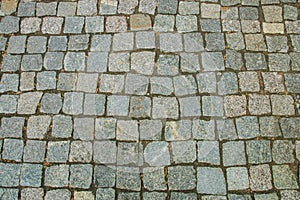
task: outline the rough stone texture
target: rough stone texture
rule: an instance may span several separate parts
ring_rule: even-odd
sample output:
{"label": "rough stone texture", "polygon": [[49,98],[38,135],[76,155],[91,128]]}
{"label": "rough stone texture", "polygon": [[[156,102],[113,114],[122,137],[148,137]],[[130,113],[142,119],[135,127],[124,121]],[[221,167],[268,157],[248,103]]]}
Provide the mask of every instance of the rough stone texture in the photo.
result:
{"label": "rough stone texture", "polygon": [[226,194],[226,188],[224,175],[221,169],[220,168],[204,167],[198,167],[197,170],[197,179],[203,181],[198,182],[197,185],[197,193],[213,194],[217,194],[222,195]]}

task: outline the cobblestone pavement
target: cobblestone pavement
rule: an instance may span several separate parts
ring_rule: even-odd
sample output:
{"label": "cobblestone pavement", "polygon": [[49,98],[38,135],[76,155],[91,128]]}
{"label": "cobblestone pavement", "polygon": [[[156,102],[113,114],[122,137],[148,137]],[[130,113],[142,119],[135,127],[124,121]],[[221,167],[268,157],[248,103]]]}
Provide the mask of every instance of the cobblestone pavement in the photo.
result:
{"label": "cobblestone pavement", "polygon": [[2,0],[0,14],[0,61],[1,67],[0,80],[0,200],[18,199],[27,200],[100,200],[104,199],[133,200],[139,199],[150,200],[170,199],[174,200],[215,199],[300,200],[299,186],[300,134],[300,0],[98,0],[68,0],[62,1]]}

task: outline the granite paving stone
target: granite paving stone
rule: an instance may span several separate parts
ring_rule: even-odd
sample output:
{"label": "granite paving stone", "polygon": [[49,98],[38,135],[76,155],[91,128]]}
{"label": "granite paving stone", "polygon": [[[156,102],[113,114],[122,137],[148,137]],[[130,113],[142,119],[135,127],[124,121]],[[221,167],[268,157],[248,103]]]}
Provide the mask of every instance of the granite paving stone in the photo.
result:
{"label": "granite paving stone", "polygon": [[199,140],[215,140],[215,124],[213,120],[205,121],[207,120],[200,120],[195,119],[192,123],[192,134],[194,139]]}
{"label": "granite paving stone", "polygon": [[0,107],[0,113],[5,113],[9,114],[16,113],[17,109],[17,105],[18,97],[17,95],[1,95],[0,98],[1,102]]}
{"label": "granite paving stone", "polygon": [[67,189],[53,189],[48,191],[47,191],[45,196],[45,200],[53,200],[59,198],[59,199],[68,200],[71,198],[71,192]]}
{"label": "granite paving stone", "polygon": [[207,163],[211,164],[216,165],[220,164],[220,157],[219,146],[219,142],[215,141],[199,141],[197,144],[198,152],[198,156],[197,161],[200,163]]}
{"label": "granite paving stone", "polygon": [[48,50],[51,51],[65,51],[67,46],[67,40],[68,40],[66,36],[50,36],[48,43]]}
{"label": "granite paving stone", "polygon": [[162,167],[166,166],[170,164],[170,157],[169,146],[167,142],[161,141],[153,141],[155,142],[151,142],[145,147],[144,152],[144,156],[145,162],[149,164],[151,166],[158,167]]}
{"label": "granite paving stone", "polygon": [[165,129],[165,140],[168,141],[175,141],[179,140],[179,141],[183,140],[187,140],[191,138],[191,121],[189,120],[181,120],[176,122],[174,121],[166,122]]}
{"label": "granite paving stone", "polygon": [[250,176],[250,188],[255,191],[265,191],[269,190],[273,188],[272,183],[271,169],[270,169],[269,165],[265,164],[261,164],[263,165],[251,166],[249,170]]}
{"label": "granite paving stone", "polygon": [[107,97],[107,115],[110,116],[127,116],[129,112],[129,100],[130,100],[128,96],[127,96],[112,95]]}
{"label": "granite paving stone", "polygon": [[[116,169],[114,166],[109,166],[111,165],[106,166],[100,165],[96,165],[94,168],[94,183],[98,189],[97,190],[97,197],[99,193],[100,196],[107,195],[110,197],[110,196],[113,190],[110,188],[109,189],[105,187],[113,187],[115,185]],[[102,188],[106,188],[107,189],[102,189]],[[107,190],[109,191],[104,191]],[[114,195],[114,192],[113,193]]]}
{"label": "granite paving stone", "polygon": [[66,33],[74,34],[79,33],[81,33],[83,29],[84,23],[84,17],[74,16],[67,16],[65,19],[63,32]]}
{"label": "granite paving stone", "polygon": [[45,184],[46,186],[55,187],[63,187],[68,185],[69,171],[69,165],[62,164],[60,165],[55,165],[47,167],[45,171]]}
{"label": "granite paving stone", "polygon": [[61,52],[48,52],[45,54],[44,61],[44,65],[45,69],[50,70],[61,70],[63,65],[63,60],[64,54]]}
{"label": "granite paving stone", "polygon": [[244,147],[245,145],[243,141],[228,141],[230,142],[223,143],[222,147],[223,151],[222,153],[223,161],[223,165],[226,166],[242,165],[246,164],[245,150]]}
{"label": "granite paving stone", "polygon": [[20,85],[19,87],[21,91],[30,91],[34,89],[34,82],[35,76],[35,72],[22,72],[21,74],[20,81]]}
{"label": "granite paving stone", "polygon": [[49,141],[47,145],[47,153],[46,158],[47,162],[52,162],[63,163],[67,162],[68,156],[69,155],[70,143],[69,141]]}
{"label": "granite paving stone", "polygon": [[24,17],[27,16],[34,16],[35,14],[35,9],[36,3],[34,2],[24,2],[23,4],[23,2],[19,4],[18,9],[18,16]]}
{"label": "granite paving stone", "polygon": [[92,159],[92,154],[93,150],[92,143],[88,141],[73,141],[71,144],[69,156],[69,158],[68,158],[70,162],[74,162],[87,163],[91,161]]}
{"label": "granite paving stone", "polygon": [[168,170],[168,181],[169,189],[172,190],[190,190],[196,188],[196,170],[191,166],[176,166],[172,167],[169,167]]}
{"label": "granite paving stone", "polygon": [[198,167],[197,170],[197,179],[202,181],[197,182],[197,192],[201,194],[217,194],[222,195],[226,194],[226,187],[224,174],[220,168],[206,167]]}
{"label": "granite paving stone", "polygon": [[46,141],[32,140],[27,140],[24,149],[24,153],[23,158],[24,162],[31,162],[42,163],[44,160],[46,148]]}
{"label": "granite paving stone", "polygon": [[143,169],[144,187],[151,191],[158,190],[166,190],[167,188],[167,186],[165,180],[165,173],[164,168],[160,167],[148,167]]}
{"label": "granite paving stone", "polygon": [[53,115],[52,132],[52,136],[56,138],[68,138],[71,136],[72,132],[73,124],[72,119],[70,116],[60,115],[55,115],[54,117]]}
{"label": "granite paving stone", "polygon": [[151,116],[151,98],[143,96],[132,96],[130,100],[130,107],[129,116],[135,118],[146,118]]}
{"label": "granite paving stone", "polygon": [[42,24],[42,28],[41,29],[44,34],[60,34],[62,30],[62,25],[64,21],[64,19],[60,17],[44,17],[43,20]]}
{"label": "granite paving stone", "polygon": [[40,28],[42,21],[40,18],[34,17],[27,17],[29,18],[25,18],[21,20],[21,24],[20,29],[21,33],[25,34],[34,33],[35,33],[41,30]]}
{"label": "granite paving stone", "polygon": [[26,55],[23,55],[21,65],[21,70],[26,71],[40,71],[42,69],[42,65],[43,63],[41,54],[30,54]]}
{"label": "granite paving stone", "polygon": [[140,137],[139,135],[140,140],[159,140],[161,139],[162,129],[162,122],[159,120],[150,120],[144,119],[146,120],[140,120],[140,127],[139,125]]}
{"label": "granite paving stone", "polygon": [[272,161],[271,154],[270,142],[267,140],[250,140],[246,142],[246,150],[248,158],[248,162],[251,163],[267,163]]}
{"label": "granite paving stone", "polygon": [[95,121],[95,138],[98,139],[111,139],[115,138],[115,131],[116,123],[116,119],[112,118],[97,118]]}
{"label": "granite paving stone", "polygon": [[[134,167],[119,167],[117,168],[116,181],[116,187],[120,189],[124,189],[134,191],[140,191],[141,185],[141,181],[139,177],[140,176],[138,168]],[[126,197],[123,199],[127,199]],[[130,196],[129,198],[131,199]]]}
{"label": "granite paving stone", "polygon": [[1,34],[8,34],[15,33],[19,32],[19,24],[20,18],[15,16],[7,16],[3,17],[0,23],[1,26],[0,31]]}
{"label": "granite paving stone", "polygon": [[78,2],[58,2],[57,15],[58,16],[74,16],[76,11],[77,3]]}
{"label": "granite paving stone", "polygon": [[179,56],[175,55],[164,54],[160,54],[157,63],[157,73],[161,75],[166,75],[173,76],[178,74],[179,70]]}
{"label": "granite paving stone", "polygon": [[62,111],[67,114],[71,114],[76,115],[81,114],[83,111],[82,107],[83,103],[83,93],[79,92],[67,92],[66,94],[65,92],[64,98]]}
{"label": "granite paving stone", "polygon": [[115,190],[111,188],[98,188],[96,192],[96,200],[107,199],[113,199],[115,196]]}
{"label": "granite paving stone", "polygon": [[106,96],[101,94],[85,94],[84,106],[83,109],[84,109],[83,114],[86,115],[95,115],[99,116],[104,114],[105,110],[105,106],[106,100],[105,101]]}
{"label": "granite paving stone", "polygon": [[22,164],[20,176],[20,185],[23,186],[39,187],[41,186],[42,178],[42,170],[43,166],[40,164]]}
{"label": "granite paving stone", "polygon": [[84,117],[86,118],[75,118],[73,119],[74,123],[73,132],[73,138],[76,139],[85,140],[83,141],[89,140],[93,140],[94,138],[94,119],[89,117]]}
{"label": "granite paving stone", "polygon": [[160,47],[161,51],[166,52],[178,52],[183,50],[182,37],[179,33],[161,33],[159,39]]}
{"label": "granite paving stone", "polygon": [[293,172],[289,166],[290,165],[273,165],[272,168],[274,184],[275,188],[280,189],[298,189],[297,180],[295,173]]}
{"label": "granite paving stone", "polygon": [[16,139],[4,139],[3,146],[2,155],[2,159],[6,160],[15,161],[21,161],[22,159],[23,150],[24,146],[24,142],[22,140]]}
{"label": "granite paving stone", "polygon": [[228,184],[228,190],[243,190],[249,188],[249,180],[248,175],[247,168],[243,167],[231,167],[226,169],[226,172]]}
{"label": "granite paving stone", "polygon": [[181,117],[197,117],[201,116],[201,112],[200,97],[196,97],[198,96],[194,97],[187,97],[179,98],[179,102],[180,110]]}
{"label": "granite paving stone", "polygon": [[94,143],[94,147],[93,152],[94,150],[94,154],[93,158],[94,162],[104,164],[111,164],[116,163],[117,155],[117,149],[116,142],[112,141],[98,141]]}
{"label": "granite paving stone", "polygon": [[0,136],[2,138],[9,137],[20,138],[22,137],[22,133],[25,120],[24,117],[2,117],[1,121]]}
{"label": "granite paving stone", "polygon": [[148,75],[152,75],[152,74],[154,70],[154,64],[155,54],[154,52],[150,52],[146,51],[144,52],[132,53],[131,56],[131,70],[133,70],[140,74]]}
{"label": "granite paving stone", "polygon": [[122,140],[130,141],[134,141],[138,140],[139,136],[138,123],[136,120],[118,120],[117,123],[116,134],[116,138]]}
{"label": "granite paving stone", "polygon": [[92,174],[93,168],[92,170],[92,165],[88,164],[79,164],[77,165],[71,165],[70,168],[70,177],[69,182],[70,180],[70,186],[73,188],[89,188],[92,182]]}
{"label": "granite paving stone", "polygon": [[25,188],[21,190],[21,199],[24,200],[29,200],[33,198],[39,199],[43,199],[44,193],[44,191],[40,188]]}
{"label": "granite paving stone", "polygon": [[0,182],[1,187],[11,187],[18,186],[19,184],[19,180],[20,176],[21,166],[20,164],[12,163],[0,163],[0,167],[1,171]]}
{"label": "granite paving stone", "polygon": [[129,53],[111,53],[109,56],[108,70],[112,72],[126,72],[130,71],[130,57]]}
{"label": "granite paving stone", "polygon": [[277,163],[278,164],[290,163],[294,162],[295,158],[294,157],[294,151],[295,147],[293,143],[291,141],[283,140],[277,140],[273,142],[272,151],[272,153],[273,161]]}

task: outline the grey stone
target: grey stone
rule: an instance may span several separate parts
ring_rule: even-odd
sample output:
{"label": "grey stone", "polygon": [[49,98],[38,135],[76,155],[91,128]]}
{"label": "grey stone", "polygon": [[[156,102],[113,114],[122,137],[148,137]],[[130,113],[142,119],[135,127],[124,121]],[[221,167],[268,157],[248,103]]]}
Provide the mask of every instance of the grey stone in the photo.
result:
{"label": "grey stone", "polygon": [[259,163],[263,163],[272,162],[271,153],[270,141],[266,140],[249,140],[251,141],[246,141],[246,150],[248,158],[248,162],[257,164]]}
{"label": "grey stone", "polygon": [[45,137],[49,128],[51,121],[51,117],[46,115],[39,115],[35,116],[30,116],[28,120],[27,129],[27,133],[26,133],[28,138],[40,138],[40,139]]}
{"label": "grey stone", "polygon": [[298,15],[297,8],[293,6],[289,5],[284,5],[283,7],[283,11],[284,15],[283,16],[285,20],[297,20]]}
{"label": "grey stone", "polygon": [[153,104],[152,111],[152,115],[153,119],[164,118],[178,119],[179,115],[178,108],[178,102],[176,98],[174,97],[153,97],[152,106]]}
{"label": "grey stone", "polygon": [[250,178],[250,188],[255,191],[263,191],[272,189],[272,177],[270,167],[266,164],[261,165],[251,166],[249,170]]}
{"label": "grey stone", "polygon": [[73,35],[69,36],[68,50],[78,51],[82,50],[86,50],[88,48],[89,42],[89,35],[85,34],[83,35]]}
{"label": "grey stone", "polygon": [[[111,187],[115,186],[116,169],[114,166],[110,166],[96,165],[94,168],[94,183],[96,186],[97,187]],[[99,193],[99,195],[101,196],[105,194],[104,191],[105,193],[104,189],[100,190],[98,189],[97,192],[97,197]],[[99,192],[101,191],[102,194],[100,195]]]}
{"label": "grey stone", "polygon": [[271,113],[271,109],[270,100],[269,96],[265,95],[263,95],[251,94],[249,97],[248,107],[250,114],[254,115],[258,115],[269,114]]}
{"label": "grey stone", "polygon": [[21,190],[21,200],[28,200],[33,199],[35,198],[41,200],[39,199],[43,199],[44,193],[44,192],[42,188],[25,188]]}
{"label": "grey stone", "polygon": [[292,70],[298,71],[299,69],[299,61],[300,53],[296,52],[292,52],[289,54],[291,59],[291,64]]}
{"label": "grey stone", "polygon": [[225,115],[229,117],[237,116],[241,116],[246,114],[246,109],[247,103],[246,96],[242,95],[242,96],[237,95],[233,95],[231,96],[225,96],[224,99],[224,105]]}
{"label": "grey stone", "polygon": [[198,87],[199,94],[200,93],[216,93],[216,87],[217,85],[216,76],[215,72],[204,72],[202,73],[198,73],[196,76]]}
{"label": "grey stone", "polygon": [[251,92],[258,92],[260,89],[259,81],[257,72],[253,71],[248,71],[246,72],[239,72],[238,75],[240,86],[241,91],[246,92],[246,91]]}
{"label": "grey stone", "polygon": [[260,200],[268,199],[273,200],[278,200],[278,196],[277,193],[273,192],[274,193],[263,194],[255,193],[254,196],[255,199]]}
{"label": "grey stone", "polygon": [[197,144],[198,150],[198,154],[197,161],[200,163],[206,163],[215,165],[219,165],[220,163],[220,157],[219,146],[219,142],[217,141],[199,141]]}
{"label": "grey stone", "polygon": [[107,17],[105,25],[106,30],[108,33],[117,32],[125,32],[127,29],[127,21],[125,16],[111,16]]}
{"label": "grey stone", "polygon": [[3,57],[2,64],[2,65],[1,71],[4,72],[15,72],[19,70],[20,68],[21,60],[21,56],[19,55],[15,55],[7,54],[7,55]]}
{"label": "grey stone", "polygon": [[272,153],[273,161],[278,164],[291,163],[295,162],[294,161],[294,151],[295,147],[292,141],[282,140],[275,140],[273,143],[272,149]]}
{"label": "grey stone", "polygon": [[41,26],[42,20],[40,18],[34,17],[30,17],[28,18],[24,18],[21,22],[21,32],[22,34],[35,33],[41,30],[40,28]]}
{"label": "grey stone", "polygon": [[249,20],[253,20],[258,19],[259,15],[258,14],[258,9],[254,7],[248,7],[244,6],[246,7],[241,7],[239,8],[240,18],[242,19]]}
{"label": "grey stone", "polygon": [[268,22],[281,22],[282,20],[282,7],[278,6],[274,6],[272,5],[270,6],[263,6],[262,8],[264,16],[265,21]]}
{"label": "grey stone", "polygon": [[175,95],[177,96],[181,96],[195,94],[197,93],[197,87],[196,82],[193,76],[191,75],[181,75],[179,76],[175,76],[173,79],[174,87],[175,91]]}
{"label": "grey stone", "polygon": [[286,87],[288,92],[295,93],[299,93],[300,91],[300,87],[297,83],[300,81],[300,77],[299,74],[284,74],[285,82]]}
{"label": "grey stone", "polygon": [[86,17],[86,21],[85,30],[87,33],[99,33],[104,32],[104,17],[102,16],[95,16],[93,17]]}
{"label": "grey stone", "polygon": [[285,36],[266,36],[266,40],[268,48],[268,52],[287,52],[288,50],[287,37]]}
{"label": "grey stone", "polygon": [[217,4],[205,3],[201,3],[200,10],[201,8],[200,14],[201,12],[201,17],[204,18],[220,18],[220,14],[221,6]]}
{"label": "grey stone", "polygon": [[143,181],[144,187],[150,191],[159,190],[166,190],[167,188],[165,181],[165,177],[164,168],[160,167],[148,167],[143,169]]}
{"label": "grey stone", "polygon": [[129,199],[140,200],[140,193],[138,192],[120,192],[119,196],[118,194],[118,199],[121,200],[125,200]]}
{"label": "grey stone", "polygon": [[245,43],[244,38],[242,33],[229,33],[225,35],[226,37],[226,41],[229,48],[235,50],[240,50],[245,49]]}
{"label": "grey stone", "polygon": [[241,27],[240,22],[239,20],[223,20],[222,25],[223,31],[225,31],[236,32],[241,31]]}
{"label": "grey stone", "polygon": [[58,7],[57,16],[74,16],[76,11],[77,3],[78,2],[59,2]]}
{"label": "grey stone", "polygon": [[210,194],[216,194],[225,195],[226,193],[226,187],[224,175],[221,169],[220,168],[204,167],[198,167],[197,170],[197,180],[203,180],[197,182],[197,192],[203,194],[201,193]]}
{"label": "grey stone", "polygon": [[70,142],[68,141],[49,141],[48,143],[47,150],[47,154],[46,158],[47,162],[52,162],[63,163],[67,162],[69,153],[70,146]]}
{"label": "grey stone", "polygon": [[41,3],[37,3],[36,6],[36,14],[37,16],[41,16],[56,15],[57,2],[43,3],[42,1]]}
{"label": "grey stone", "polygon": [[192,117],[197,117],[201,116],[201,110],[200,97],[196,97],[198,96],[194,97],[189,97],[179,98],[180,111],[181,117],[189,117],[194,116]]}
{"label": "grey stone", "polygon": [[159,14],[155,16],[155,20],[153,30],[159,32],[164,32],[173,31],[174,29],[175,21],[175,17],[171,15],[163,15]]}
{"label": "grey stone", "polygon": [[44,182],[45,186],[56,187],[65,187],[68,185],[69,173],[69,165],[61,164],[59,165],[55,165],[47,167],[46,166],[45,173],[45,178]]}
{"label": "grey stone", "polygon": [[95,122],[95,138],[98,139],[111,139],[115,138],[115,137],[116,119],[112,118],[97,118]]}
{"label": "grey stone", "polygon": [[173,83],[172,79],[167,77],[152,77],[150,78],[151,92],[153,94],[169,95],[172,94],[174,92]]}
{"label": "grey stone", "polygon": [[172,153],[172,161],[176,163],[193,163],[196,159],[196,142],[192,141],[176,141],[171,143]]}
{"label": "grey stone", "polygon": [[201,54],[202,62],[202,66],[204,70],[205,71],[220,71],[225,69],[224,63],[224,59],[222,53],[220,52],[205,52]]}
{"label": "grey stone", "polygon": [[44,159],[46,148],[46,141],[31,140],[27,140],[24,150],[24,153],[23,158],[24,162],[34,162],[41,163],[45,160]]}
{"label": "grey stone", "polygon": [[290,36],[291,38],[293,48],[294,46],[294,51],[299,52],[300,52],[300,35],[292,35]]}
{"label": "grey stone", "polygon": [[124,96],[112,95],[107,97],[107,115],[110,116],[127,116],[129,111],[129,98],[128,96]]}
{"label": "grey stone", "polygon": [[23,2],[25,3],[21,2],[23,3],[19,3],[18,10],[18,16],[22,17],[29,16],[34,16],[35,14],[35,9],[36,3],[34,2]]}
{"label": "grey stone", "polygon": [[69,200],[71,197],[71,192],[67,189],[54,189],[56,190],[51,190],[47,191],[46,195],[45,196],[45,200],[56,200],[54,199]]}
{"label": "grey stone", "polygon": [[168,55],[160,54],[157,63],[157,70],[158,74],[162,75],[166,75],[173,76],[177,74],[178,74],[179,68],[179,56],[175,55]]}
{"label": "grey stone", "polygon": [[204,50],[204,47],[202,35],[199,33],[186,33],[183,35],[184,41],[184,48],[185,52],[199,52]]}
{"label": "grey stone", "polygon": [[246,62],[246,66],[247,70],[254,70],[267,69],[267,65],[266,60],[264,54],[258,53],[245,53],[244,56],[244,58]]}
{"label": "grey stone", "polygon": [[23,55],[23,56],[21,64],[21,70],[24,71],[40,71],[42,68],[43,63],[42,58],[43,57],[39,54],[35,54],[31,55]]}
{"label": "grey stone", "polygon": [[63,91],[74,91],[76,87],[77,77],[77,73],[59,73],[59,76],[57,85],[57,89]]}
{"label": "grey stone", "polygon": [[231,72],[223,72],[218,82],[218,94],[222,95],[233,94],[237,93],[238,89],[238,82],[236,74]]}
{"label": "grey stone", "polygon": [[63,33],[82,33],[84,22],[84,17],[73,16],[69,16],[65,18],[64,29]]}
{"label": "grey stone", "polygon": [[53,117],[52,135],[52,136],[56,138],[66,138],[71,137],[73,126],[72,122],[72,118],[69,116],[60,115],[56,115],[54,116]]}
{"label": "grey stone", "polygon": [[10,137],[20,138],[22,137],[22,133],[24,124],[25,118],[21,117],[2,117],[1,121],[0,136],[1,138]]}
{"label": "grey stone", "polygon": [[83,99],[83,93],[77,92],[68,92],[64,94],[64,98],[63,109],[62,109],[64,113],[69,114],[75,115],[82,114],[83,110],[82,111]]}
{"label": "grey stone", "polygon": [[56,72],[54,71],[45,71],[41,72],[38,72],[37,75],[37,82],[36,89],[39,90],[47,90],[56,89]]}
{"label": "grey stone", "polygon": [[99,88],[100,92],[111,93],[120,93],[123,91],[124,87],[124,79],[125,81],[124,75],[120,75],[106,74],[102,74],[100,77],[100,86]]}
{"label": "grey stone", "polygon": [[223,105],[223,97],[217,96],[203,96],[202,99],[202,106],[203,116],[224,116]]}
{"label": "grey stone", "polygon": [[34,82],[35,76],[35,72],[23,72],[21,73],[20,82],[20,90],[23,91],[29,91],[34,89]]}
{"label": "grey stone", "polygon": [[28,38],[27,45],[27,52],[30,53],[45,53],[46,49],[47,38],[43,36],[31,36]]}
{"label": "grey stone", "polygon": [[228,196],[228,200],[251,200],[251,196],[246,194],[245,195],[243,194],[229,194]]}
{"label": "grey stone", "polygon": [[[117,172],[116,183],[116,187],[120,189],[124,189],[134,191],[140,191],[141,187],[141,183],[139,169],[134,167],[118,167]],[[128,197],[130,198],[128,199],[134,199],[132,198]],[[126,199],[128,198],[124,198],[124,200]]]}
{"label": "grey stone", "polygon": [[179,199],[190,200],[196,200],[197,198],[197,194],[195,193],[191,193],[175,192],[171,192],[171,194],[170,199],[173,200]]}
{"label": "grey stone", "polygon": [[[264,90],[273,93],[284,92],[283,78],[282,74],[281,76],[278,72],[264,72],[266,73],[262,73],[262,75],[264,83]],[[286,83],[287,87],[289,88],[290,85],[289,84],[288,75],[286,75]]]}
{"label": "grey stone", "polygon": [[21,54],[25,52],[25,45],[27,36],[23,36],[25,35],[21,36],[12,36],[9,38],[7,50],[8,53],[19,54]]}
{"label": "grey stone", "polygon": [[109,63],[108,68],[109,66],[109,71],[116,72],[126,72],[130,71],[130,57],[129,53],[111,53],[109,56]]}
{"label": "grey stone", "polygon": [[[155,41],[156,41],[155,37],[155,33],[151,31],[143,31],[139,32],[136,32],[135,36],[136,46],[139,49],[151,49],[155,48]],[[146,1],[148,0],[143,0]]]}
{"label": "grey stone", "polygon": [[67,46],[67,37],[65,36],[50,36],[50,38],[48,42],[48,50],[51,51],[65,51]]}
{"label": "grey stone", "polygon": [[98,74],[94,73],[78,73],[76,88],[77,91],[79,91],[87,93],[94,93],[96,91],[98,80]]}
{"label": "grey stone", "polygon": [[169,165],[170,165],[170,157],[169,146],[167,142],[159,141],[155,142],[151,142],[145,147],[144,152],[144,156],[145,162],[149,164],[150,166],[163,167]]}
{"label": "grey stone", "polygon": [[[94,162],[104,164],[112,164],[116,163],[117,155],[117,146],[115,141],[97,141],[95,142],[94,143],[94,153],[93,158]],[[121,143],[117,144],[120,145],[120,144]]]}
{"label": "grey stone", "polygon": [[16,139],[4,139],[3,145],[2,158],[2,159],[6,160],[15,161],[21,161],[23,152],[24,143],[22,140]]}
{"label": "grey stone", "polygon": [[196,170],[191,166],[175,166],[173,167],[169,167],[168,170],[168,185],[170,190],[190,190],[196,188]]}
{"label": "grey stone", "polygon": [[228,190],[241,190],[248,189],[249,187],[249,183],[248,172],[246,167],[232,167],[226,169],[226,172],[228,184]]}
{"label": "grey stone", "polygon": [[193,138],[197,140],[215,140],[215,133],[214,128],[215,130],[215,124],[213,120],[206,121],[204,120],[193,120],[192,129]]}
{"label": "grey stone", "polygon": [[183,15],[198,14],[199,14],[200,10],[199,12],[199,3],[197,2],[179,2],[179,10],[178,8],[179,14]]}
{"label": "grey stone", "polygon": [[170,0],[168,1],[158,0],[158,13],[169,14],[176,14],[178,5],[178,0]]}
{"label": "grey stone", "polygon": [[295,113],[294,105],[294,101],[292,97],[293,96],[287,95],[271,95],[272,111],[273,115],[294,115]]}
{"label": "grey stone", "polygon": [[232,141],[224,143],[223,142],[222,149],[223,165],[226,166],[241,165],[245,165],[246,163],[245,153],[244,146],[244,142],[242,141]]}
{"label": "grey stone", "polygon": [[141,0],[139,6],[139,10],[140,12],[145,13],[152,14],[152,16],[155,12],[156,6],[156,0]]}
{"label": "grey stone", "polygon": [[17,95],[1,95],[0,98],[0,113],[10,114],[15,113],[16,113],[17,109],[17,105],[18,97]]}
{"label": "grey stone", "polygon": [[201,27],[201,30],[204,32],[221,32],[221,23],[219,19],[201,19],[200,23]]}
{"label": "grey stone", "polygon": [[260,132],[261,136],[268,137],[277,137],[281,135],[280,129],[279,126],[278,119],[276,117],[272,116],[267,116],[263,117],[260,117],[259,120],[260,128]]}
{"label": "grey stone", "polygon": [[78,1],[77,11],[77,15],[93,15],[97,14],[97,1],[95,0],[80,0],[82,1]]}
{"label": "grey stone", "polygon": [[221,19],[238,19],[238,8],[236,7],[227,7],[227,9],[222,9],[221,12]]}
{"label": "grey stone", "polygon": [[280,195],[281,195],[281,199],[286,200],[290,199],[291,200],[295,200],[300,198],[300,194],[299,191],[295,190],[281,190]]}
{"label": "grey stone", "polygon": [[[247,33],[260,33],[261,31],[261,22],[258,20],[242,20],[241,23],[242,28],[242,32]],[[263,26],[264,32],[268,32],[268,30],[266,25],[267,25],[269,24],[263,23]]]}
{"label": "grey stone", "polygon": [[197,23],[197,19],[196,15],[190,15],[186,16],[178,15],[176,17],[176,26],[177,30],[179,33],[190,32],[194,32],[198,30]]}
{"label": "grey stone", "polygon": [[140,96],[132,96],[130,100],[130,111],[129,116],[135,118],[143,118],[150,117],[151,115],[151,99],[150,97]]}
{"label": "grey stone", "polygon": [[181,57],[180,68],[182,72],[193,73],[201,70],[200,69],[199,59],[198,55],[187,53],[181,53],[180,55]]}
{"label": "grey stone", "polygon": [[118,9],[118,13],[131,14],[135,11],[135,9],[138,5],[138,0],[120,0],[119,2]]}
{"label": "grey stone", "polygon": [[179,33],[161,33],[159,38],[160,44],[160,50],[164,52],[178,52],[183,50],[182,37]]}
{"label": "grey stone", "polygon": [[297,177],[288,165],[274,165],[272,166],[273,178],[275,188],[280,189],[298,189],[297,181]]}
{"label": "grey stone", "polygon": [[88,115],[104,115],[105,109],[105,101],[106,103],[105,97],[106,99],[105,95],[97,94],[85,94],[84,106],[84,110],[83,114]]}
{"label": "grey stone", "polygon": [[67,53],[64,60],[64,69],[67,71],[83,71],[85,67],[85,53],[83,52],[67,52]]}
{"label": "grey stone", "polygon": [[149,120],[145,119],[147,120],[140,120],[140,128],[139,126],[140,135],[139,139],[142,140],[159,140],[161,139],[162,129],[162,122],[159,120]]}
{"label": "grey stone", "polygon": [[44,61],[44,66],[46,70],[60,70],[62,69],[62,65],[64,54],[61,52],[48,52],[45,54]]}
{"label": "grey stone", "polygon": [[78,188],[83,188],[87,189],[91,187],[90,186],[92,182],[92,172],[93,170],[92,165],[88,164],[79,164],[77,165],[71,165],[70,168],[70,183],[71,187]]}
{"label": "grey stone", "polygon": [[225,45],[224,34],[222,33],[208,33],[205,35],[206,47],[205,49],[208,51],[221,51],[225,49]]}
{"label": "grey stone", "polygon": [[69,161],[74,162],[87,163],[91,161],[92,159],[92,154],[93,150],[92,143],[87,141],[72,141],[70,150],[71,149],[69,157]]}
{"label": "grey stone", "polygon": [[110,51],[111,41],[111,35],[107,34],[103,35],[93,35],[91,39],[91,45],[90,50],[93,51],[99,51],[106,52]]}
{"label": "grey stone", "polygon": [[219,137],[219,140],[233,140],[237,139],[237,132],[234,123],[235,122],[231,119],[226,119],[224,120],[218,120],[216,121],[217,125],[217,133]]}
{"label": "grey stone", "polygon": [[246,36],[245,34],[246,49],[250,51],[266,51],[267,49],[264,38],[262,34],[247,34]]}
{"label": "grey stone", "polygon": [[124,165],[137,166],[143,166],[143,147],[141,143],[136,142],[132,143],[128,142],[120,142],[118,143],[117,152],[117,165],[120,166]]}
{"label": "grey stone", "polygon": [[118,120],[117,123],[116,136],[117,140],[135,141],[137,141],[139,137],[138,125],[137,121],[133,120]]}
{"label": "grey stone", "polygon": [[298,138],[299,136],[299,118],[281,118],[280,120],[280,124],[284,139],[285,138]]}
{"label": "grey stone", "polygon": [[0,85],[0,91],[1,93],[6,92],[16,92],[18,91],[19,81],[19,75],[17,74],[3,74],[1,78]]}
{"label": "grey stone", "polygon": [[73,136],[74,139],[87,140],[93,140],[94,138],[94,119],[92,118],[75,118],[73,119],[74,123],[74,127]]}
{"label": "grey stone", "polygon": [[4,51],[6,47],[7,39],[6,37],[2,36],[0,36],[0,51]]}
{"label": "grey stone", "polygon": [[60,34],[61,32],[63,21],[64,21],[63,18],[59,17],[44,17],[43,20],[42,29],[41,29],[44,34]]}
{"label": "grey stone", "polygon": [[3,187],[11,187],[18,186],[19,184],[19,179],[21,166],[20,164],[10,163],[0,163],[0,170],[1,174],[0,179],[0,186]]}
{"label": "grey stone", "polygon": [[154,68],[155,53],[153,52],[143,51],[145,52],[133,52],[131,55],[131,70],[133,70],[140,74],[149,75],[153,74]]}
{"label": "grey stone", "polygon": [[259,136],[260,135],[259,130],[259,126],[257,117],[253,116],[245,116],[236,119],[236,124],[238,135],[239,138],[241,139],[254,138]]}
{"label": "grey stone", "polygon": [[41,186],[42,176],[42,172],[43,166],[39,164],[22,164],[21,172],[20,177],[20,185],[23,186],[39,187]]}
{"label": "grey stone", "polygon": [[0,33],[4,34],[8,34],[15,33],[19,32],[19,21],[20,21],[19,17],[11,16],[7,16],[3,17],[0,23]]}
{"label": "grey stone", "polygon": [[96,192],[96,200],[109,199],[114,199],[115,197],[115,190],[111,188],[98,188]]}
{"label": "grey stone", "polygon": [[113,39],[113,43],[112,47],[114,51],[120,51],[133,50],[134,44],[134,33],[130,32],[125,32],[127,33],[118,33],[114,34]]}
{"label": "grey stone", "polygon": [[165,140],[168,141],[187,140],[191,139],[191,121],[189,120],[182,120],[178,121],[172,121],[166,122],[165,127]]}

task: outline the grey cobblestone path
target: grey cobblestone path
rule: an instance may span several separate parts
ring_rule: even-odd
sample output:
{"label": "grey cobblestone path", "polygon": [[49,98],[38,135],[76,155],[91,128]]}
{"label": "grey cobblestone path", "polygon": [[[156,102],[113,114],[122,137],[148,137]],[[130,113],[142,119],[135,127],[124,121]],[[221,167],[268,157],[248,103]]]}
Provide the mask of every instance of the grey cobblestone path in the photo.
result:
{"label": "grey cobblestone path", "polygon": [[158,200],[162,199],[179,200],[213,199],[228,200],[252,199],[259,200],[300,200],[300,17],[300,0],[294,0],[49,0],[45,1],[25,0],[1,0],[0,6],[0,200]]}

